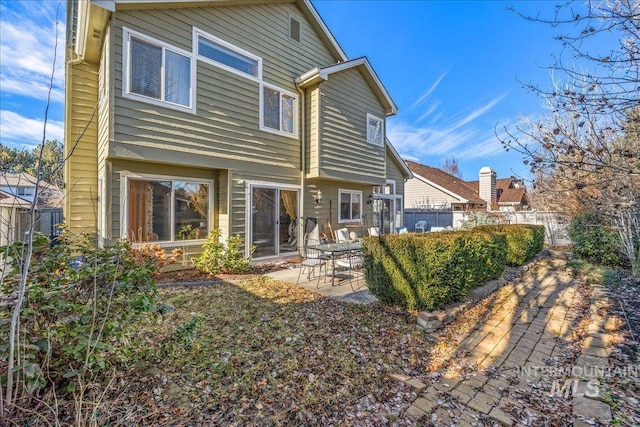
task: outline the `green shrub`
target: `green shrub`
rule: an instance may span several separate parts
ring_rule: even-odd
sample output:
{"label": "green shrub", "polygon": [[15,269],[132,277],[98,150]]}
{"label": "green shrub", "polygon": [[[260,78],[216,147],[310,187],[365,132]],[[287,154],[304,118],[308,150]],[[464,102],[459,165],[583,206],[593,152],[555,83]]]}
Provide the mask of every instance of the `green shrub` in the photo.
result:
{"label": "green shrub", "polygon": [[570,222],[569,229],[569,235],[572,241],[571,248],[575,255],[582,259],[590,262],[607,266],[625,266],[628,262],[622,251],[622,243],[619,234],[611,229],[607,221],[603,216],[593,212],[578,215]]}
{"label": "green shrub", "polygon": [[[228,273],[243,273],[251,270],[251,258],[245,258],[241,250],[241,245],[242,241],[239,235],[230,236],[226,241],[226,245],[220,241],[220,229],[215,229],[210,232],[206,241],[203,245],[203,254],[195,260],[196,267],[201,271],[209,274]],[[251,250],[256,249],[253,246]]]}
{"label": "green shrub", "polygon": [[516,224],[510,225],[486,225],[477,227],[476,230],[482,230],[490,232],[504,233],[507,240],[507,256],[506,254],[507,265],[516,266],[522,265],[529,261],[543,249],[544,243],[545,231],[543,226]]}
{"label": "green shrub", "polygon": [[363,247],[365,274],[370,292],[384,302],[411,309],[430,310],[441,307],[451,301],[459,300],[465,297],[471,289],[487,281],[498,277],[504,272],[507,247],[505,235],[477,231],[460,231],[423,234],[409,234],[389,235],[365,238]]}
{"label": "green shrub", "polygon": [[[77,238],[64,233],[52,247],[39,246],[34,252],[27,278],[27,288],[21,312],[19,355],[17,369],[23,379],[23,392],[32,393],[51,385],[69,391],[74,389],[79,379],[84,379],[85,372],[96,376],[120,367],[131,357],[130,339],[142,322],[153,319],[157,315],[155,300],[157,291],[154,273],[161,262],[155,250],[147,252],[132,248],[128,240],[103,248],[97,248],[84,235]],[[17,295],[20,281],[20,268],[24,267],[21,257],[25,248],[24,244],[16,243],[7,248],[12,265],[2,284],[2,294]],[[10,310],[1,310],[0,315],[0,336],[9,337]],[[8,360],[8,343],[4,339],[0,345],[0,360]],[[6,385],[6,372],[0,380]]]}

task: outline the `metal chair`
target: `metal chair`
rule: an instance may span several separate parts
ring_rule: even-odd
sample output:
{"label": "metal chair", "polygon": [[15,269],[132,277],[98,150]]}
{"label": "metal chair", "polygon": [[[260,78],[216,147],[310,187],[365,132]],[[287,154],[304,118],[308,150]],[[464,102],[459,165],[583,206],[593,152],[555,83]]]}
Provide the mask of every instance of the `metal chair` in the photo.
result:
{"label": "metal chair", "polygon": [[298,285],[304,269],[308,269],[307,280],[311,280],[311,275],[314,274],[317,267],[319,270],[317,282],[317,287],[318,289],[323,265],[325,269],[325,277],[327,273],[326,268],[327,258],[321,250],[308,247],[320,244],[319,240],[307,239],[304,245],[304,251],[303,258],[300,264],[300,270],[298,279],[296,283]]}
{"label": "metal chair", "polygon": [[[360,287],[359,285],[357,289],[353,286],[353,281],[355,274],[356,276],[355,270],[362,269],[364,264],[363,257],[360,251],[356,251],[358,252],[350,253],[347,257],[336,260],[336,266],[349,270],[349,283],[352,289],[355,293]],[[357,274],[358,280],[363,275],[361,272]]]}

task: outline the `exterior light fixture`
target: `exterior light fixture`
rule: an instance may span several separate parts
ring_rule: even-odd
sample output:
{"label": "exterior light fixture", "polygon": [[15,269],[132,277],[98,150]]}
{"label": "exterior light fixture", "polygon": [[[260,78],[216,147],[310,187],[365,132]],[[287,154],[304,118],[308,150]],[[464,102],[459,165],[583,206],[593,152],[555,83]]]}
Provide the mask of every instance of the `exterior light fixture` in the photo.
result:
{"label": "exterior light fixture", "polygon": [[318,190],[314,199],[316,203],[320,203],[321,202],[323,197],[322,192],[323,191]]}

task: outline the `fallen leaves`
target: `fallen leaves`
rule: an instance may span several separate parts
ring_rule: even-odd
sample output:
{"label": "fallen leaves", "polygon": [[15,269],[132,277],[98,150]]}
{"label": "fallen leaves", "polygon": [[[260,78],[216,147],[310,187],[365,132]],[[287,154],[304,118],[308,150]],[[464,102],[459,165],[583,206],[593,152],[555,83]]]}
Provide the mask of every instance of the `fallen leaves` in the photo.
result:
{"label": "fallen leaves", "polygon": [[[400,419],[401,414],[416,396],[409,388],[388,378],[390,372],[402,372],[412,375],[423,374],[428,363],[428,344],[423,333],[400,317],[391,315],[380,305],[358,305],[339,302],[292,285],[265,278],[254,278],[238,283],[224,283],[210,287],[164,289],[164,302],[176,308],[160,323],[140,332],[155,343],[169,340],[179,326],[196,314],[204,319],[189,349],[174,352],[172,358],[163,358],[155,346],[149,348],[144,360],[163,371],[170,383],[179,385],[182,394],[189,396],[190,408],[179,418],[203,421],[204,416],[221,424],[238,425],[251,424],[259,420],[261,424],[368,425],[393,422],[397,425],[408,425],[409,421]],[[165,392],[143,402],[147,412],[159,414],[175,407],[178,397]],[[156,378],[154,383],[145,382],[129,383],[127,393],[145,394],[157,387],[167,388]]]}

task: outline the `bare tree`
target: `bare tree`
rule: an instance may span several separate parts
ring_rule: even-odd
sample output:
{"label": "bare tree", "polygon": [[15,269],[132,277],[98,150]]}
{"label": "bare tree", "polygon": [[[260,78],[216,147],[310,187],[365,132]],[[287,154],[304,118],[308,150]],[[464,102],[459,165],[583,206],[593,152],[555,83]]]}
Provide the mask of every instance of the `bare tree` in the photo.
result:
{"label": "bare tree", "polygon": [[619,233],[627,256],[632,263],[634,274],[640,275],[640,165],[638,158],[640,151],[639,129],[640,123],[640,2],[636,0],[603,0],[584,3],[569,2],[557,7],[555,15],[549,18],[522,16],[526,19],[569,31],[556,37],[563,45],[550,68],[553,83],[549,89],[530,83],[526,87],[547,101],[549,112],[546,116],[535,118],[524,118],[513,128],[504,128],[507,138],[501,138],[505,148],[520,152],[536,177],[535,189],[549,205],[554,200],[562,200],[563,206],[577,213],[592,210],[606,215]]}
{"label": "bare tree", "polygon": [[20,316],[27,288],[27,279],[33,252],[33,243],[36,220],[36,207],[41,185],[41,173],[46,140],[46,133],[48,120],[48,116],[55,73],[58,42],[57,32],[59,23],[57,11],[55,23],[56,33],[53,55],[52,70],[50,75],[49,88],[45,106],[42,139],[38,152],[33,155],[37,156],[36,165],[36,177],[35,188],[32,202],[29,211],[29,227],[27,232],[26,251],[23,255],[22,261],[19,265],[20,271],[20,280],[18,291],[17,300],[13,309],[11,318],[8,348],[7,377],[5,395],[5,401],[7,405],[13,404],[14,390],[14,370],[16,351],[16,347],[18,343],[18,328],[20,321]]}
{"label": "bare tree", "polygon": [[444,161],[440,166],[442,170],[458,178],[462,179],[462,173],[459,166],[458,159],[454,157],[447,157]]}

